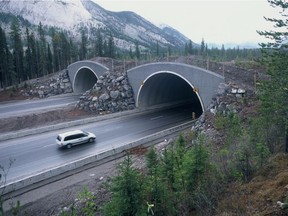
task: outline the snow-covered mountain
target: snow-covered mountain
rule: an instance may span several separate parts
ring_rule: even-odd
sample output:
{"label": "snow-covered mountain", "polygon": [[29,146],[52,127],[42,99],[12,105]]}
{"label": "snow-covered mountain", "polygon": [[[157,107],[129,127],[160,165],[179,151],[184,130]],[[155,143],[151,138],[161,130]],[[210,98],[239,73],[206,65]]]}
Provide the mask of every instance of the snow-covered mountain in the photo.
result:
{"label": "snow-covered mountain", "polygon": [[2,17],[5,14],[11,14],[23,18],[33,25],[37,25],[41,22],[43,26],[53,26],[69,32],[73,35],[76,36],[80,34],[80,29],[86,29],[91,36],[100,28],[101,32],[110,34],[111,33],[117,46],[128,50],[136,40],[144,47],[149,47],[153,44],[157,43],[164,48],[168,46],[177,48],[182,47],[186,44],[189,39],[176,30],[168,26],[159,27],[133,12],[113,12],[106,10],[91,0],[8,0],[0,0],[0,12]]}
{"label": "snow-covered mountain", "polygon": [[1,0],[0,11],[5,13],[11,13],[15,15],[21,16],[25,19],[29,21],[30,23],[38,25],[41,20],[43,25],[53,26],[55,25],[63,28],[68,29],[81,22],[87,22],[92,21],[92,17],[90,13],[86,10],[80,1],[58,0],[32,0],[28,1],[20,0],[11,0],[9,1],[5,0]]}

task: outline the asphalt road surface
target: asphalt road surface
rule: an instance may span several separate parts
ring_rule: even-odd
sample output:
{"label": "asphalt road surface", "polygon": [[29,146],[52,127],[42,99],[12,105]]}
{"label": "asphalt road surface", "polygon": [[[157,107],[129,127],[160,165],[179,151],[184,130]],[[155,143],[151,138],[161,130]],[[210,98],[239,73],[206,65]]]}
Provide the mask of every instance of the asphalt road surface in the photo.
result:
{"label": "asphalt road surface", "polygon": [[50,97],[46,99],[34,99],[21,101],[5,103],[0,103],[0,118],[15,116],[37,112],[45,110],[49,110],[57,108],[75,104],[79,99],[79,95],[67,94],[63,95]]}
{"label": "asphalt road surface", "polygon": [[[188,107],[179,107],[163,110],[158,110],[153,113],[141,113],[134,115],[111,119],[70,128],[60,129],[62,130],[48,132],[36,135],[32,135],[20,138],[0,142],[0,164],[7,170],[9,166],[9,161],[12,160],[14,161],[8,172],[7,179],[7,183],[13,180],[28,176],[36,173],[68,163],[87,156],[93,155],[112,148],[121,145],[134,141],[143,137],[169,128],[186,122],[191,121],[191,109]],[[74,129],[80,129],[89,131],[95,133],[97,137],[95,143],[89,143],[72,147],[71,149],[59,149],[56,143],[56,138],[57,134]]]}

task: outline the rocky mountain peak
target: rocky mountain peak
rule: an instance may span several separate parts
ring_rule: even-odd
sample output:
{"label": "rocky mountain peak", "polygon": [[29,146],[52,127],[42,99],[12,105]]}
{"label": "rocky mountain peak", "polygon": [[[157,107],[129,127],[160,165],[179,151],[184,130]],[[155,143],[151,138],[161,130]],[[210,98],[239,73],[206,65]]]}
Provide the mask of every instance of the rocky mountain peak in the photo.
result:
{"label": "rocky mountain peak", "polygon": [[135,13],[126,11],[120,12],[114,12],[106,10],[91,0],[37,0],[25,1],[5,0],[0,0],[0,26],[4,18],[5,14],[8,14],[23,18],[33,25],[37,26],[40,22],[45,26],[53,26],[64,30],[74,36],[79,36],[82,29],[89,29],[89,33],[93,35],[100,28],[103,33],[112,34],[116,42],[116,46],[125,49],[129,49],[136,40],[144,47],[152,47],[150,46],[157,43],[164,48],[168,46],[176,48],[183,47],[188,40],[189,39],[176,30],[166,25],[165,28],[157,26]]}

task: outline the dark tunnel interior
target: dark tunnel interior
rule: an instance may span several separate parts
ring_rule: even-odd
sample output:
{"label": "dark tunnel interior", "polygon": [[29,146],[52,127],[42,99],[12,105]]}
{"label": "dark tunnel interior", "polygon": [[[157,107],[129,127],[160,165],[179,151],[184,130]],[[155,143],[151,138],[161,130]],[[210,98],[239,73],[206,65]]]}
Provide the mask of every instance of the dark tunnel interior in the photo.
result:
{"label": "dark tunnel interior", "polygon": [[172,73],[164,72],[155,74],[148,79],[146,81],[143,85],[139,93],[138,98],[138,107],[148,107],[163,104],[175,105],[177,104],[183,106],[190,106],[191,112],[195,112],[197,118],[203,113],[203,109],[200,100],[198,96],[195,92],[192,86],[188,84],[188,82],[179,76]]}
{"label": "dark tunnel interior", "polygon": [[88,90],[92,88],[97,81],[97,78],[95,74],[90,69],[86,68],[81,68],[78,72],[75,77],[74,88],[74,92],[77,93],[83,93]]}

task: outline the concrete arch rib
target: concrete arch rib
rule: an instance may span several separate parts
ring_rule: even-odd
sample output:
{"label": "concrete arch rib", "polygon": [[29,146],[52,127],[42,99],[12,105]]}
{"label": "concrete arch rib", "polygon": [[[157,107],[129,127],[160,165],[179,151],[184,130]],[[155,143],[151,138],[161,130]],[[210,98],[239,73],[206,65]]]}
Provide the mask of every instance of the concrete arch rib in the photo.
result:
{"label": "concrete arch rib", "polygon": [[[213,97],[217,94],[217,90],[220,83],[224,81],[224,77],[210,71],[204,69],[189,65],[177,63],[165,62],[161,62],[159,63],[155,63],[143,65],[132,69],[127,72],[128,78],[134,92],[134,98],[138,107],[143,102],[141,97],[146,97],[141,95],[145,85],[147,85],[146,88],[153,88],[151,84],[153,81],[154,85],[161,85],[169,79],[167,78],[162,79],[163,76],[157,81],[151,78],[162,75],[160,74],[169,74],[175,78],[174,83],[172,78],[169,82],[169,85],[177,84],[179,87],[181,83],[183,88],[187,88],[187,91],[191,91],[192,88],[194,93],[199,99],[203,111],[205,111],[208,107],[211,102]],[[149,101],[145,104],[149,106],[150,102]],[[158,93],[154,90],[153,95]],[[175,94],[175,92],[171,92],[170,94]]]}
{"label": "concrete arch rib", "polygon": [[99,78],[101,76],[106,72],[110,70],[105,66],[96,62],[91,61],[87,60],[83,60],[85,61],[80,61],[70,64],[67,68],[70,80],[72,84],[73,91],[76,93],[83,93],[88,90],[92,88]]}

